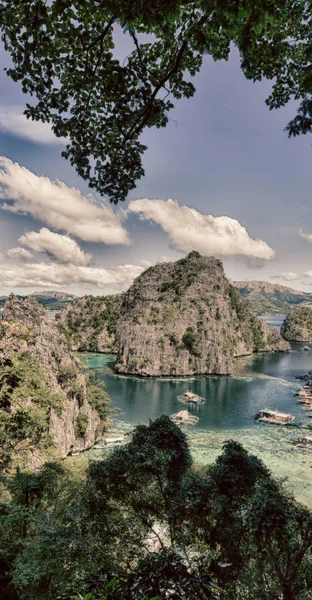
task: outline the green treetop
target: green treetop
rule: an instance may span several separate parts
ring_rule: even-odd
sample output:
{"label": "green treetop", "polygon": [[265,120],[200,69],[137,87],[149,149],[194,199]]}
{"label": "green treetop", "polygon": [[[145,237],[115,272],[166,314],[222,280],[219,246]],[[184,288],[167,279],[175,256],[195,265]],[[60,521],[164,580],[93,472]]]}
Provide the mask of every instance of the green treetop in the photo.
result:
{"label": "green treetop", "polygon": [[[311,71],[311,4],[306,0],[248,0],[234,2],[230,0],[133,0],[50,0],[0,0],[0,25],[5,48],[11,55],[13,66],[7,71],[12,80],[21,82],[23,92],[32,96],[36,101],[26,105],[25,115],[32,119],[50,123],[56,136],[66,138],[67,144],[63,154],[92,188],[115,203],[124,199],[143,174],[142,155],[146,149],[139,137],[146,128],[166,126],[174,100],[195,95],[195,88],[190,79],[201,69],[204,54],[209,54],[215,61],[228,58],[232,44],[239,49],[242,70],[247,78],[255,81],[265,77],[274,80],[273,91],[267,101],[270,109],[285,105],[291,97],[302,100],[298,116],[288,127],[290,136],[312,130]],[[132,42],[132,49],[123,63],[116,58],[114,33],[119,26]]]}

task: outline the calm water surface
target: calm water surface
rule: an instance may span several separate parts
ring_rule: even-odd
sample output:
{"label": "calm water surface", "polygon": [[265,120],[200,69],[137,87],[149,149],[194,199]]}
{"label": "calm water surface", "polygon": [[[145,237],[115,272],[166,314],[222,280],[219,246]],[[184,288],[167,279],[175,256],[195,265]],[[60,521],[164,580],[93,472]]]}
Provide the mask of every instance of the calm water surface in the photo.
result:
{"label": "calm water surface", "polygon": [[[234,439],[242,443],[246,448],[259,456],[272,470],[279,477],[286,480],[286,484],[300,500],[312,506],[312,452],[295,450],[290,442],[295,436],[312,434],[304,429],[261,424],[254,421],[255,414],[262,408],[276,408],[284,412],[289,412],[296,417],[295,422],[299,427],[312,421],[308,414],[296,400],[294,393],[301,386],[295,376],[306,374],[312,367],[312,348],[308,353],[302,350],[303,343],[292,344],[292,351],[286,354],[278,353],[258,354],[250,357],[237,359],[235,375],[231,377],[202,377],[182,379],[145,379],[121,376],[114,373],[113,368],[115,359],[114,355],[87,354],[88,365],[105,384],[111,399],[112,406],[118,410],[115,417],[114,430],[119,433],[130,431],[137,423],[147,423],[163,414],[171,415],[186,407],[177,401],[177,396],[189,390],[205,398],[206,402],[201,406],[187,409],[195,411],[200,420],[195,426],[186,428],[193,456],[199,462],[207,464],[213,462],[222,449],[222,445],[226,439]],[[276,326],[280,325],[280,321],[274,316]]]}

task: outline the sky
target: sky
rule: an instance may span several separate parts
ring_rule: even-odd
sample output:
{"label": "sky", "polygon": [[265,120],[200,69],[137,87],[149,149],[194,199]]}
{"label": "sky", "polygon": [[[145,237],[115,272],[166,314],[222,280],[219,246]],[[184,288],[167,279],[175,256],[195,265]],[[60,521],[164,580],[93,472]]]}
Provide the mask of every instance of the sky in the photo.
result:
{"label": "sky", "polygon": [[[193,249],[222,259],[227,277],[233,280],[264,280],[312,292],[312,139],[307,136],[289,140],[283,128],[296,113],[296,104],[271,112],[264,103],[272,85],[267,81],[254,83],[246,80],[240,70],[237,53],[233,51],[229,60],[216,63],[206,56],[201,72],[192,80],[197,90],[194,98],[177,102],[166,129],[145,132],[141,140],[149,147],[144,157],[145,174],[124,203],[112,207],[104,198],[93,195],[85,182],[61,155],[63,143],[56,139],[48,126],[28,121],[22,114],[26,100],[18,85],[8,78],[2,68],[10,64],[9,57],[0,47],[0,296],[11,292],[24,294],[37,290],[59,290],[82,295],[115,293],[126,289],[145,268],[157,262],[180,259]],[[120,35],[117,41],[120,58],[127,55],[127,42]]]}

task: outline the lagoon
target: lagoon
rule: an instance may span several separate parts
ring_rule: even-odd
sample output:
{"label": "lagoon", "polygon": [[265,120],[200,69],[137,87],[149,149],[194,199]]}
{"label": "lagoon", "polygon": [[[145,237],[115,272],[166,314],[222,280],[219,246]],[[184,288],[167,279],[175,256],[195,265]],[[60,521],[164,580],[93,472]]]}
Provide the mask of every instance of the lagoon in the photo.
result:
{"label": "lagoon", "polygon": [[[147,379],[118,375],[113,371],[115,355],[87,354],[88,365],[95,373],[96,377],[104,382],[111,399],[111,406],[117,410],[114,419],[114,434],[126,433],[139,423],[147,423],[163,414],[170,415],[184,408],[194,411],[199,418],[197,425],[184,428],[188,435],[192,453],[195,460],[204,464],[212,463],[222,450],[222,445],[226,439],[234,439],[242,443],[246,449],[260,457],[275,475],[286,481],[287,488],[294,493],[297,499],[312,507],[312,452],[295,450],[290,441],[299,435],[309,435],[309,431],[292,427],[285,427],[256,423],[255,414],[262,408],[272,408],[295,415],[295,423],[300,426],[312,422],[308,414],[296,400],[294,393],[300,386],[300,381],[296,380],[296,376],[306,374],[312,367],[312,348],[308,353],[302,350],[303,343],[293,344],[291,353],[272,353],[256,354],[236,360],[235,375],[230,377],[210,377]],[[176,398],[188,390],[207,399],[203,405],[190,408],[182,405]]]}

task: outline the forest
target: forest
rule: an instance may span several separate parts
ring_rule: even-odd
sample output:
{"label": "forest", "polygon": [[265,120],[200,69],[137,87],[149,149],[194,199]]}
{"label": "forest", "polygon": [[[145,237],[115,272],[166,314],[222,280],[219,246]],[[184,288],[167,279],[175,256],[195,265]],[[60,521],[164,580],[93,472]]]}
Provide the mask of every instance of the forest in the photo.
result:
{"label": "forest", "polygon": [[35,472],[17,469],[1,473],[0,555],[1,567],[0,596],[9,600],[157,600],[209,599],[220,600],[308,600],[312,598],[312,564],[311,560],[312,516],[309,510],[295,501],[258,458],[248,453],[239,443],[230,440],[224,444],[221,454],[211,466],[203,467],[192,461],[186,434],[167,417],[163,416],[148,424],[137,426],[127,444],[107,452],[106,456],[94,461],[73,457],[64,461],[48,462]]}

